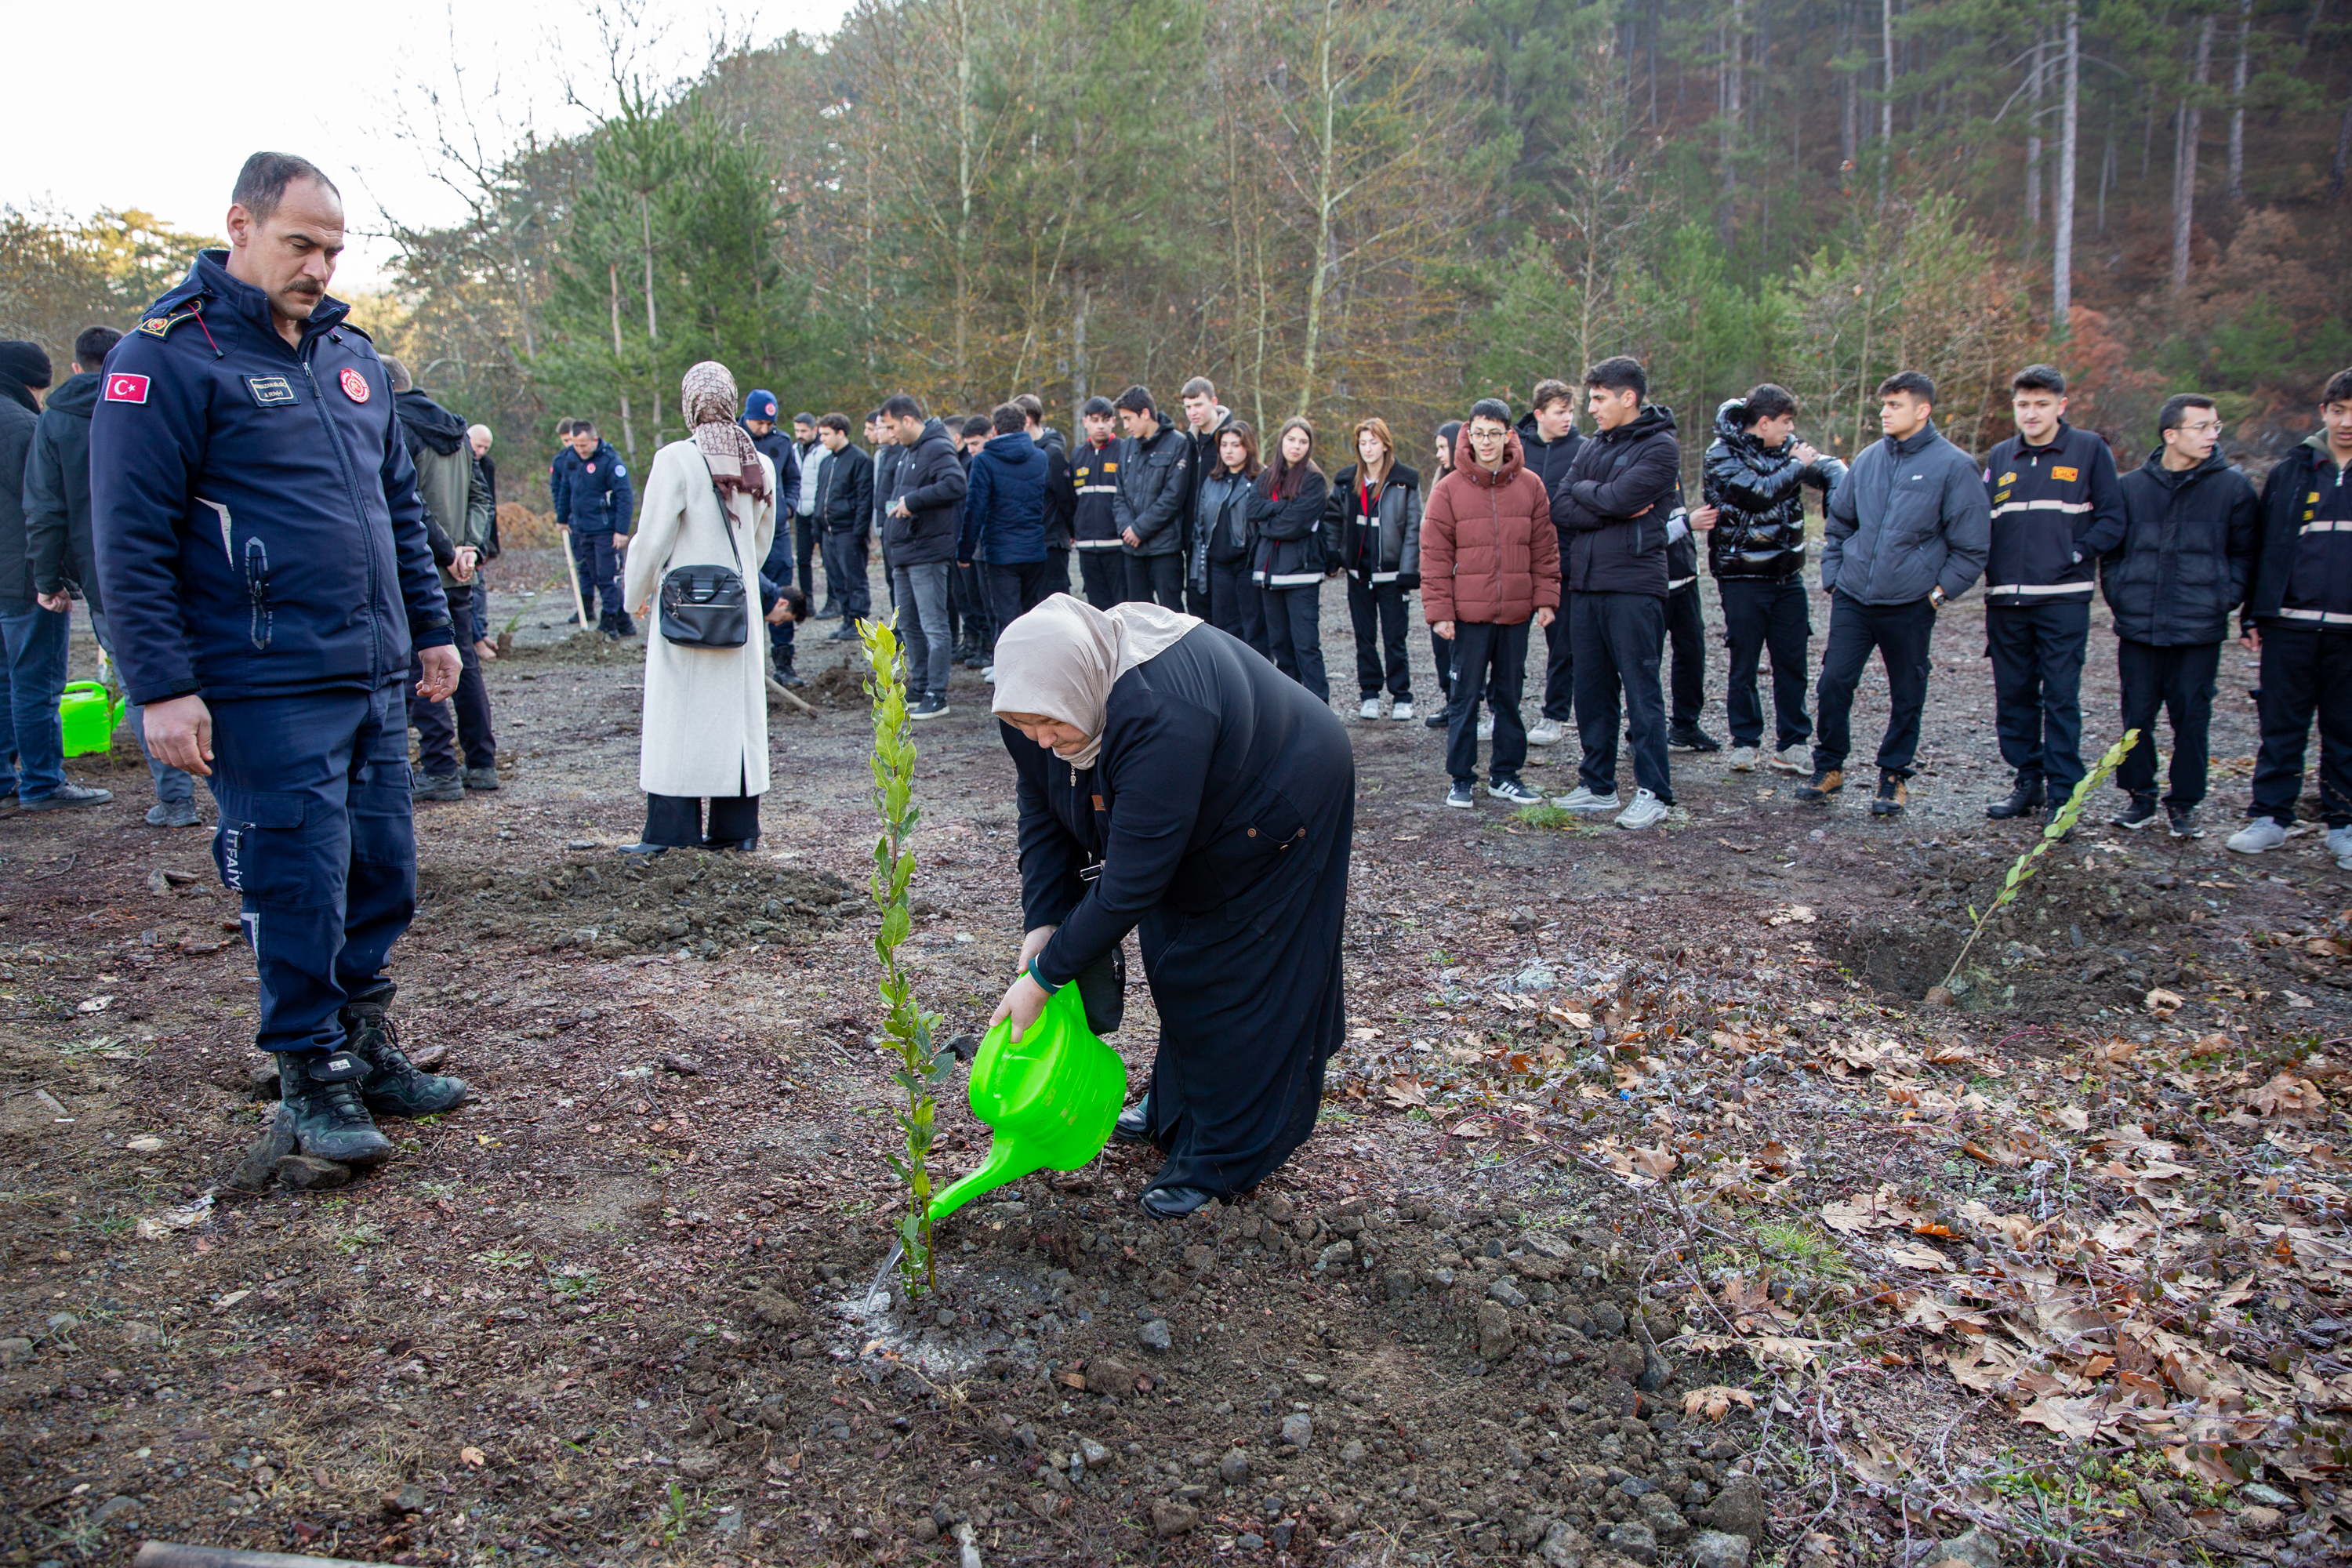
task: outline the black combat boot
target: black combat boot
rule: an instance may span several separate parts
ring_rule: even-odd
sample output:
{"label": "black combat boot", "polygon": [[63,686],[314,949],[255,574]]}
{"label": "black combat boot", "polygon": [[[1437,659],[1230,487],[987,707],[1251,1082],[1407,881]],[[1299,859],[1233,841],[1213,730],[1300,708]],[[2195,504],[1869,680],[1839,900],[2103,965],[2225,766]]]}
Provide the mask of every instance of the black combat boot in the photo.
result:
{"label": "black combat boot", "polygon": [[291,1126],[298,1149],[308,1155],[342,1164],[373,1165],[391,1157],[395,1147],[377,1128],[359,1093],[360,1083],[368,1074],[368,1066],[349,1050],[278,1053],[281,1102],[278,1116],[294,1118]]}
{"label": "black combat boot", "polygon": [[2002,800],[1987,805],[1986,815],[1990,820],[2008,820],[2023,816],[2043,806],[2046,796],[2042,779],[2037,774],[2020,774],[2011,794]]}
{"label": "black combat boot", "polygon": [[425,1073],[414,1066],[398,1048],[396,1028],[387,1015],[396,989],[391,982],[387,982],[350,1000],[339,1015],[346,1032],[348,1052],[363,1062],[368,1071],[360,1090],[368,1110],[412,1119],[446,1111],[463,1101],[469,1090],[462,1079]]}

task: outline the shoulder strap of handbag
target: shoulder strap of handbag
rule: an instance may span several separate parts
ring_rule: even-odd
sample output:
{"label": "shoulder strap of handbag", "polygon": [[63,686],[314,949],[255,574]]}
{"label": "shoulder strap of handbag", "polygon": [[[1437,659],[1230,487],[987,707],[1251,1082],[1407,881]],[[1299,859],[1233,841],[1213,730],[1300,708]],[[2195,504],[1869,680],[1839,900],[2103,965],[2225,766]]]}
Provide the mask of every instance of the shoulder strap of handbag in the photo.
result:
{"label": "shoulder strap of handbag", "polygon": [[740,576],[741,564],[741,558],[734,538],[735,521],[727,495],[719,486],[716,474],[710,474],[706,462],[706,471],[721,513],[723,528]]}

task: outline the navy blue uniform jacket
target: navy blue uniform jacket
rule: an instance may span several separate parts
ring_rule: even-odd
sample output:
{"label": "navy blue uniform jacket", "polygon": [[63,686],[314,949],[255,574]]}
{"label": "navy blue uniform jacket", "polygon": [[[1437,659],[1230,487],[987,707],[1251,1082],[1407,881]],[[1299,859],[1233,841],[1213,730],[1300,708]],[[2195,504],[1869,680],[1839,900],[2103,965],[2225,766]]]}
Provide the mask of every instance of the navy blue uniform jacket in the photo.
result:
{"label": "navy blue uniform jacket", "polygon": [[146,705],[196,691],[214,700],[289,695],[329,687],[370,690],[407,675],[413,648],[451,645],[450,619],[430,552],[413,465],[397,430],[389,380],[367,336],[344,322],[348,306],[326,298],[291,346],[273,328],[265,294],[227,275],[225,251],[208,250],[108,356],[91,427],[91,500],[95,553],[119,668],[131,700]]}
{"label": "navy blue uniform jacket", "polygon": [[608,442],[601,440],[593,455],[584,460],[569,446],[557,456],[551,477],[551,489],[558,522],[580,533],[628,532],[634,497],[626,466]]}

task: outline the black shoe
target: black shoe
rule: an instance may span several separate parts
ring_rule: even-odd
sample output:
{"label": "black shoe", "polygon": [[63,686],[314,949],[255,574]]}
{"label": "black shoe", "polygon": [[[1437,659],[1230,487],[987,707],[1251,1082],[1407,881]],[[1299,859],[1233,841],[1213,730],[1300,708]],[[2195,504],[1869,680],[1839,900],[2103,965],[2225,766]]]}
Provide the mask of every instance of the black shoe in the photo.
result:
{"label": "black shoe", "polygon": [[373,1165],[394,1154],[395,1147],[377,1128],[360,1093],[360,1085],[370,1074],[369,1065],[350,1050],[279,1053],[280,1106],[278,1115],[293,1117],[292,1132],[299,1152],[342,1164]]}
{"label": "black shoe", "polygon": [[2193,806],[2172,806],[2168,808],[2168,829],[2170,837],[2176,839],[2202,839],[2205,832],[2197,820],[2197,809]]}
{"label": "black shoe", "polygon": [[618,847],[617,853],[641,864],[667,853],[672,847],[640,841],[636,843]]}
{"label": "black shoe", "polygon": [[2020,775],[2010,795],[1985,807],[1987,817],[1995,820],[2009,820],[2022,816],[2043,806],[2045,802],[2043,781],[2037,775]]}
{"label": "black shoe", "polygon": [[1907,790],[1905,779],[1893,772],[1882,770],[1879,785],[1870,807],[1871,815],[1881,816],[1902,816],[1907,804]]}
{"label": "black shoe", "polygon": [[2131,795],[2128,805],[2111,820],[2111,825],[2118,828],[2133,831],[2142,830],[2156,825],[2159,819],[2158,799],[2155,795]]}
{"label": "black shoe", "polygon": [[1157,1218],[1171,1219],[1188,1216],[1216,1200],[1216,1194],[1204,1189],[1177,1186],[1150,1189],[1141,1197],[1141,1205],[1147,1213]]}
{"label": "black shoe", "polygon": [[637,636],[638,629],[632,616],[625,612],[617,615],[614,620],[614,635],[619,637],[626,637]]}
{"label": "black shoe", "polygon": [[829,635],[827,640],[844,641],[857,640],[858,634],[854,625],[845,621],[844,625]]}
{"label": "black shoe", "polygon": [[1150,1137],[1150,1096],[1148,1090],[1146,1096],[1135,1105],[1122,1111],[1116,1121],[1111,1141],[1125,1143],[1139,1143],[1148,1142]]}
{"label": "black shoe", "polygon": [[1797,800],[1810,804],[1826,802],[1828,796],[1842,790],[1843,783],[1842,769],[1832,767],[1826,768],[1817,767],[1807,784],[1800,786],[1794,794]]}
{"label": "black shoe", "polygon": [[1714,752],[1721,750],[1720,743],[1695,725],[1671,728],[1668,738],[1670,750],[1701,752]]}
{"label": "black shoe", "polygon": [[110,791],[68,784],[49,795],[37,799],[19,796],[20,808],[26,812],[41,812],[88,807],[110,803],[113,798]]}
{"label": "black shoe", "polygon": [[453,801],[463,799],[465,793],[465,786],[460,773],[418,773],[413,776],[412,792],[415,800]]}
{"label": "black shoe", "polygon": [[719,839],[707,837],[701,841],[700,847],[710,852],[734,852],[748,853],[755,851],[760,841],[758,835],[748,838],[737,839]]}
{"label": "black shoe", "polygon": [[948,715],[951,710],[942,695],[939,693],[929,693],[922,697],[908,712],[909,720],[919,721],[940,718]]}
{"label": "black shoe", "polygon": [[441,1113],[465,1100],[469,1088],[462,1079],[424,1072],[414,1066],[398,1047],[396,1026],[387,1015],[396,989],[390,982],[349,1001],[341,1011],[349,1052],[365,1063],[369,1071],[359,1090],[367,1109],[377,1114],[413,1118]]}
{"label": "black shoe", "polygon": [[[175,828],[199,826],[203,819],[193,800],[186,801],[161,802],[148,810],[144,819],[149,826]],[[9,803],[13,804],[14,797],[9,797]]]}
{"label": "black shoe", "polygon": [[462,775],[463,789],[484,792],[497,791],[502,787],[495,765],[486,767],[465,769]]}

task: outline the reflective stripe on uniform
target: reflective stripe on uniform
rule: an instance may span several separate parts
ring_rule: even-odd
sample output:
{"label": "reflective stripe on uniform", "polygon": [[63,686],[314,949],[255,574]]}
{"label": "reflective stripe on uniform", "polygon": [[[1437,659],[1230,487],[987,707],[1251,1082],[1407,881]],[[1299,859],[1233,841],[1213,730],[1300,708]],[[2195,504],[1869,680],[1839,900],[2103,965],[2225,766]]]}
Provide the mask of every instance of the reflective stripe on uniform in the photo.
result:
{"label": "reflective stripe on uniform", "polygon": [[1986,589],[1987,596],[2007,595],[2049,597],[2077,595],[2088,599],[2093,591],[2093,584],[2087,582],[2060,584],[1999,585]]}
{"label": "reflective stripe on uniform", "polygon": [[2046,510],[2070,514],[2088,513],[2093,510],[2093,504],[2088,501],[2071,502],[2050,499],[2038,499],[2029,500],[2011,501],[1993,508],[1990,514],[1994,519],[2013,511]]}
{"label": "reflective stripe on uniform", "polygon": [[1313,573],[1276,574],[1265,580],[1265,586],[1276,588],[1287,588],[1318,585],[1323,581],[1324,573]]}
{"label": "reflective stripe on uniform", "polygon": [[1076,548],[1082,550],[1115,550],[1122,547],[1124,541],[1116,537],[1106,539],[1079,539],[1075,542]]}
{"label": "reflective stripe on uniform", "polygon": [[2304,522],[2298,532],[2305,533],[2342,531],[2352,532],[2352,520],[2339,520],[2322,519]]}
{"label": "reflective stripe on uniform", "polygon": [[2334,626],[2352,626],[2352,614],[2347,614],[2283,606],[2277,613],[2283,618]]}

